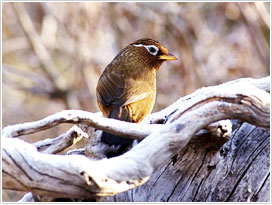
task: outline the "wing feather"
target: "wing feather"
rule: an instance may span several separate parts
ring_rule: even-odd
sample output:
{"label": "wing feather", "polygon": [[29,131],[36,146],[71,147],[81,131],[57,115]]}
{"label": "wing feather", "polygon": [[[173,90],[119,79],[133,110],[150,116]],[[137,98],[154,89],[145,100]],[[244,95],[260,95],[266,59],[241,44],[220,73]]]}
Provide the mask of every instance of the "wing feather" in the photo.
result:
{"label": "wing feather", "polygon": [[97,95],[98,99],[102,105],[107,107],[112,105],[114,106],[121,107],[138,101],[144,99],[152,94],[155,88],[154,88],[146,82],[144,81],[139,80],[127,79],[122,75],[116,75],[118,74],[108,72],[101,76],[98,83],[97,90]]}

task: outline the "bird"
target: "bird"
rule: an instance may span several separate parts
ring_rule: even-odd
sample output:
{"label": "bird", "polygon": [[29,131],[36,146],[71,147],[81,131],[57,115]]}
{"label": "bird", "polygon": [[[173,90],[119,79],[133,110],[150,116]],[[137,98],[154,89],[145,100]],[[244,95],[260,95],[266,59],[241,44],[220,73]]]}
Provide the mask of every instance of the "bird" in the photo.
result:
{"label": "bird", "polygon": [[[175,55],[168,53],[168,49],[158,41],[150,38],[142,38],[131,43],[121,50],[117,55],[105,68],[98,81],[96,89],[96,94],[98,106],[105,117],[135,123],[141,122],[147,115],[151,113],[155,103],[156,93],[156,73],[164,61],[179,60]],[[123,154],[133,141],[132,139],[125,138],[105,132],[103,132],[101,136],[101,141],[110,146],[119,146],[117,152],[109,152],[106,156],[109,158]]]}

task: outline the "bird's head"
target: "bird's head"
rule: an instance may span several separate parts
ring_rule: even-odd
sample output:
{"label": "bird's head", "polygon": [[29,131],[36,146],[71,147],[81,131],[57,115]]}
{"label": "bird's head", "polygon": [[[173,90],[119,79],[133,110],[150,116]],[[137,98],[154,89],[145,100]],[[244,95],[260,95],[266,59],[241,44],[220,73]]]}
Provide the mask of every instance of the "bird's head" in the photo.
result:
{"label": "bird's head", "polygon": [[166,47],[165,47],[159,42],[155,40],[148,38],[142,38],[144,39],[140,39],[130,44],[130,46],[131,46],[135,47],[133,49],[139,53],[139,55],[144,56],[153,60],[153,61],[164,62],[162,61],[178,60],[178,58],[172,54],[168,53],[168,51]]}
{"label": "bird's head", "polygon": [[145,71],[153,70],[157,71],[163,62],[166,61],[177,60],[177,57],[169,53],[167,49],[159,42],[155,40],[148,38],[142,38],[130,44],[123,49],[115,58],[111,63],[109,67],[111,69],[115,69],[122,70],[122,72],[128,72],[132,75],[138,76],[142,72],[144,76]]}

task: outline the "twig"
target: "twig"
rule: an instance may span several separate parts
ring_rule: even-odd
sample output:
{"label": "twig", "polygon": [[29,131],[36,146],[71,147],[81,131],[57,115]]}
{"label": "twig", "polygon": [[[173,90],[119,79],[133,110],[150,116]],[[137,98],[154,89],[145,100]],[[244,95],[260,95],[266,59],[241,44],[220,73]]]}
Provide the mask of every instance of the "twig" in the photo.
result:
{"label": "twig", "polygon": [[83,138],[83,137],[88,138],[89,136],[85,133],[76,125],[75,124],[72,128],[65,133],[56,138],[51,139],[51,138],[46,139],[35,143],[33,144],[37,149],[38,151],[43,153],[54,154],[58,153],[71,146],[75,144]]}
{"label": "twig", "polygon": [[30,192],[26,194],[17,202],[34,202],[33,194]]}
{"label": "twig", "polygon": [[80,148],[82,149],[77,149],[71,150],[67,152],[67,155],[85,155],[85,148]]}

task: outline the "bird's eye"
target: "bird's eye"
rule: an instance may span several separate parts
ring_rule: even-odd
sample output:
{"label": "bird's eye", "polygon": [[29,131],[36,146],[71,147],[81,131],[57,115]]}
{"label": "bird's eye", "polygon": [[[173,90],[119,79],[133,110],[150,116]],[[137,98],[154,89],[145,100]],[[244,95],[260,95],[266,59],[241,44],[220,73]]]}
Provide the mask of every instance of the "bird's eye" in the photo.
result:
{"label": "bird's eye", "polygon": [[151,53],[155,53],[156,51],[157,50],[153,47],[150,47],[149,50]]}
{"label": "bird's eye", "polygon": [[145,47],[150,54],[156,56],[159,50],[159,48],[153,45],[149,46],[145,46]]}
{"label": "bird's eye", "polygon": [[151,55],[156,56],[158,54],[159,50],[159,48],[153,45],[149,45],[137,44],[133,44],[133,46],[138,47],[145,47],[146,49]]}

